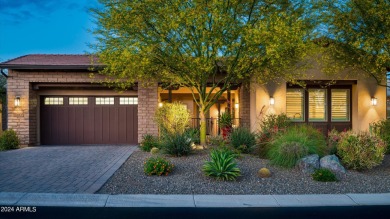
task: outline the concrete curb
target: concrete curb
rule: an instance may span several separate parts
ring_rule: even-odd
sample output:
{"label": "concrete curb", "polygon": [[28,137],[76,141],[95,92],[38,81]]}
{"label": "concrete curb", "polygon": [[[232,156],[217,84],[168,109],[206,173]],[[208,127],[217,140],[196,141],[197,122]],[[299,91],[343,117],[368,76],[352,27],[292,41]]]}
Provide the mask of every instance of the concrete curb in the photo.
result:
{"label": "concrete curb", "polygon": [[0,192],[0,205],[5,206],[51,206],[74,207],[302,207],[335,206],[359,206],[382,205],[390,205],[390,193],[370,194],[334,194],[302,195],[148,195],[139,194],[131,195],[82,194],[37,193],[28,193]]}

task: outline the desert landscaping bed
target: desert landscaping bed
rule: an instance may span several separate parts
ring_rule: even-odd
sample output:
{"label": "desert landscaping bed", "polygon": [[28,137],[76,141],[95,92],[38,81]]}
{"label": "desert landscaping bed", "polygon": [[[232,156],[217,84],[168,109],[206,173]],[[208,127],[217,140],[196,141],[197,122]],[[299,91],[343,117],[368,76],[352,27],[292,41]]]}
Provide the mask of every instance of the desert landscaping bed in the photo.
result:
{"label": "desert landscaping bed", "polygon": [[[166,176],[146,176],[143,169],[144,161],[151,156],[149,152],[135,151],[122,166],[97,193],[108,194],[222,194],[227,195],[250,194],[332,194],[355,193],[386,193],[390,192],[390,156],[386,155],[384,160],[381,165],[370,170],[362,171],[356,171],[348,170],[347,174],[338,182],[319,182],[312,180],[310,175],[302,173],[296,169],[284,169],[270,165],[268,160],[245,154],[238,159],[238,166],[241,170],[242,175],[235,181],[218,181],[212,178],[206,177],[201,170],[205,160],[209,159],[209,150],[197,150],[188,157],[180,157],[164,156],[175,165],[173,172]],[[269,178],[259,178],[256,173],[261,167],[266,167],[270,169],[273,175]]]}

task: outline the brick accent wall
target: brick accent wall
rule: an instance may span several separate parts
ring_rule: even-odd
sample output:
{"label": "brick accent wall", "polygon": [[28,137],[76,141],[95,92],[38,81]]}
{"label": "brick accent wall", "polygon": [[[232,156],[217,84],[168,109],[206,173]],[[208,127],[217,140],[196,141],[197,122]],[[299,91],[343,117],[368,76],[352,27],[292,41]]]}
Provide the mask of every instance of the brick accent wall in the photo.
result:
{"label": "brick accent wall", "polygon": [[157,83],[154,85],[149,87],[145,87],[139,86],[138,89],[138,142],[142,141],[142,136],[146,134],[151,134],[157,136],[158,134],[158,129],[157,125],[154,121],[154,115],[156,110],[158,106],[158,88]]}
{"label": "brick accent wall", "polygon": [[250,93],[249,88],[248,88],[245,86],[241,86],[239,94],[240,102],[240,108],[239,112],[240,120],[240,126],[250,128]]}
{"label": "brick accent wall", "polygon": [[[13,70],[9,70],[9,74],[7,87],[8,119],[8,128],[16,131],[20,139],[23,146],[30,145],[36,145],[38,138],[37,134],[39,129],[38,124],[38,118],[37,114],[39,105],[39,97],[36,91],[32,90],[32,83],[38,82],[45,83],[88,83],[100,81],[104,78],[98,75],[94,78],[90,77],[88,72],[67,72],[63,71],[59,72],[20,71]],[[155,106],[157,106],[157,84],[155,88],[140,88],[139,110],[139,119],[143,124],[139,124],[138,132],[141,137],[143,133],[149,133],[153,134],[158,133],[157,128],[152,121],[152,115],[154,115]],[[14,102],[16,96],[21,96],[20,107],[15,107]]]}

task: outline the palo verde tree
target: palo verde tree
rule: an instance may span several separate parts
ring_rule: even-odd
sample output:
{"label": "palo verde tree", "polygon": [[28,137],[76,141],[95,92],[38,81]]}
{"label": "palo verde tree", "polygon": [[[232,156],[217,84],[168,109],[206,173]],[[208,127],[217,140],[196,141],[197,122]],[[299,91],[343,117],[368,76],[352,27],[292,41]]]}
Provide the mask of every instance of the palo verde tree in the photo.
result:
{"label": "palo verde tree", "polygon": [[322,17],[323,23],[326,27],[323,34],[329,41],[321,43],[325,46],[325,58],[331,61],[326,63],[326,67],[336,66],[339,70],[343,69],[356,70],[363,70],[369,76],[374,77],[379,85],[382,82],[386,71],[390,71],[390,0],[346,0],[344,1],[334,0],[322,2]]}
{"label": "palo verde tree", "polygon": [[194,99],[200,110],[201,138],[201,144],[205,145],[206,135],[206,121],[205,114],[220,96],[233,84],[254,80],[261,83],[281,77],[292,81],[303,64],[295,65],[307,55],[307,46],[306,42],[312,26],[305,13],[306,8],[302,1],[296,0],[229,0],[225,1],[211,0],[100,0],[101,8],[91,9],[96,19],[97,27],[94,31],[98,41],[94,48],[101,62],[106,64],[106,68],[100,72],[109,78],[106,82],[123,89],[138,83],[146,85],[151,81],[160,82],[188,87],[192,92]]}

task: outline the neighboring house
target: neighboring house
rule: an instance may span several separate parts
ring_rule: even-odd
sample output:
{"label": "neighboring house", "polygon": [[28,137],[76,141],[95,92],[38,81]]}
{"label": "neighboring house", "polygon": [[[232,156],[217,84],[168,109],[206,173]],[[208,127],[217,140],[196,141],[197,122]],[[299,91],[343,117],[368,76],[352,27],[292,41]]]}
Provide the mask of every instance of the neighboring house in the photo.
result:
{"label": "neighboring house", "polygon": [[[8,103],[8,127],[16,130],[24,145],[56,145],[101,144],[109,145],[118,144],[135,144],[141,141],[143,135],[148,133],[158,135],[158,130],[153,118],[155,111],[159,105],[172,101],[179,101],[186,105],[193,117],[192,124],[196,128],[199,123],[197,106],[189,89],[185,88],[165,88],[157,83],[153,86],[146,88],[140,86],[124,92],[118,93],[100,84],[104,77],[97,75],[90,77],[90,73],[95,72],[104,65],[91,66],[91,63],[98,63],[97,60],[92,61],[91,57],[86,55],[28,55],[0,63],[0,68],[8,69],[8,83],[7,87]],[[297,123],[311,123],[325,133],[332,128],[340,130],[348,129],[361,130],[367,130],[371,122],[386,118],[386,88],[376,85],[375,80],[351,78],[331,82],[329,78],[322,75],[317,70],[312,70],[310,80],[304,80],[307,84],[306,89],[283,82],[269,84],[262,86],[253,84],[248,88],[239,84],[224,94],[210,110],[208,116],[208,135],[214,135],[218,134],[217,120],[220,114],[229,110],[235,118],[235,125],[246,126],[256,131],[258,118],[267,114],[276,113],[285,113]],[[372,105],[372,100],[377,105]]]}

